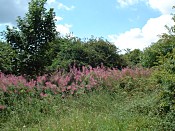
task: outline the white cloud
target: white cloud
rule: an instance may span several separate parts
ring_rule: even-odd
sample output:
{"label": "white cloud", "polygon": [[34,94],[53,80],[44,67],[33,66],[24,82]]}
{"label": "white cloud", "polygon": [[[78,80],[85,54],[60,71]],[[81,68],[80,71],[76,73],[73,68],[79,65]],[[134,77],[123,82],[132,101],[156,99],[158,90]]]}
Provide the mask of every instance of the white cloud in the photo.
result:
{"label": "white cloud", "polygon": [[169,14],[173,12],[172,6],[174,6],[175,4],[175,0],[147,0],[148,5],[152,8],[158,10],[163,14]]}
{"label": "white cloud", "polygon": [[172,6],[174,6],[175,4],[175,0],[117,0],[117,4],[118,3],[120,7],[125,7],[134,5],[139,3],[142,2],[146,3],[147,5],[154,9],[159,11],[163,14],[168,14],[173,13],[174,9],[173,11]]}
{"label": "white cloud", "polygon": [[[57,24],[56,27],[56,29],[61,35],[66,36],[66,35],[70,34],[70,28],[73,26],[69,24]],[[63,20],[63,18],[58,16],[55,17],[55,18],[57,21],[58,22],[62,20]]]}
{"label": "white cloud", "polygon": [[59,16],[55,16],[55,18],[57,22],[63,20],[63,18]]}
{"label": "white cloud", "polygon": [[61,3],[58,4],[58,9],[64,9],[68,11],[72,10],[76,7],[74,6],[73,5],[69,7]]}
{"label": "white cloud", "polygon": [[118,35],[115,34],[111,35],[108,36],[111,42],[115,42],[114,43],[118,48],[122,50],[128,48],[133,49],[137,49],[137,48],[142,50],[144,48],[148,46],[153,42],[155,42],[159,39],[158,35],[160,35],[163,33],[167,33],[167,28],[166,30],[165,25],[171,26],[174,24],[172,20],[172,16],[170,15],[163,15],[157,18],[153,18],[149,19],[145,25],[144,24],[143,28],[136,28],[130,29],[130,30],[125,32]]}
{"label": "white cloud", "polygon": [[47,0],[47,3],[50,4],[55,3],[57,1],[55,0]]}
{"label": "white cloud", "polygon": [[70,34],[70,28],[73,26],[68,24],[61,25],[63,24],[58,24],[56,25],[56,29],[61,35],[65,36],[69,34]]}
{"label": "white cloud", "polygon": [[175,4],[175,0],[117,0],[118,4],[119,2],[120,7],[124,7],[131,6],[140,2],[144,2],[153,9],[160,11],[161,14],[162,15],[156,18],[150,18],[145,25],[141,28],[134,28],[127,31],[123,33],[117,35],[117,34],[110,35],[108,36],[111,41],[115,43],[115,45],[121,49],[127,49],[125,48],[135,49],[137,48],[142,49],[148,46],[153,42],[155,42],[160,38],[157,36],[163,34],[161,33],[166,33],[168,32],[164,25],[166,25],[170,26],[170,27],[174,25],[174,23],[172,19],[171,13],[174,13],[174,11],[171,7]]}
{"label": "white cloud", "polygon": [[117,0],[117,2],[121,7],[125,7],[131,5],[138,3],[139,0]]}

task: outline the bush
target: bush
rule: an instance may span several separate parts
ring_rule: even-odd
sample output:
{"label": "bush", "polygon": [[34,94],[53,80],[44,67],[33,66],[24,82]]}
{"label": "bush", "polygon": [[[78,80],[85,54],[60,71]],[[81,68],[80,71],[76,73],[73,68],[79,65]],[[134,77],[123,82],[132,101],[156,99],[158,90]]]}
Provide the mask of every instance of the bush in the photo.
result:
{"label": "bush", "polygon": [[56,52],[57,52],[53,58],[52,65],[51,65],[47,67],[48,71],[54,71],[58,69],[69,71],[69,68],[75,66],[78,68],[80,68],[83,66],[87,66],[89,65],[93,67],[94,68],[103,64],[103,66],[112,68],[115,67],[121,68],[122,64],[122,60],[120,55],[118,53],[118,49],[112,44],[111,43],[100,38],[98,39],[92,38],[84,42],[77,38],[73,37],[65,37],[61,38],[57,38],[57,39],[54,44],[54,46],[59,45],[58,47],[53,47],[53,51]]}
{"label": "bush", "polygon": [[174,68],[175,62],[175,48],[172,53],[168,53],[166,56],[159,59],[160,66],[158,68],[159,71],[158,72],[156,75],[157,81],[161,84],[162,88],[161,99],[160,107],[162,112],[165,113],[172,112],[170,111],[175,111],[175,66]]}
{"label": "bush", "polygon": [[124,58],[125,66],[133,68],[132,67],[134,68],[136,66],[140,66],[141,59],[142,51],[138,50],[140,49],[135,49],[132,51],[129,49],[127,49],[125,54],[123,55],[122,56],[123,60]]}
{"label": "bush", "polygon": [[161,86],[161,90],[159,94],[159,100],[158,107],[159,115],[161,116],[162,120],[162,127],[166,130],[174,130],[175,119],[175,66],[174,68],[175,62],[175,49],[173,49],[173,51],[165,56],[160,57],[159,60],[159,64],[160,64],[157,68],[157,70],[155,74],[156,79],[158,84]]}
{"label": "bush", "polygon": [[142,66],[150,68],[151,67],[157,66],[161,63],[159,63],[159,59],[166,56],[167,54],[172,52],[175,47],[174,39],[175,38],[168,35],[164,34],[161,38],[160,40],[155,43],[154,43],[149,47],[148,47],[144,50],[142,55],[141,56],[141,62]]}
{"label": "bush", "polygon": [[6,74],[15,73],[15,66],[14,66],[16,55],[15,51],[13,51],[9,44],[4,42],[0,42],[0,57],[1,55],[0,60],[0,72],[2,72]]}

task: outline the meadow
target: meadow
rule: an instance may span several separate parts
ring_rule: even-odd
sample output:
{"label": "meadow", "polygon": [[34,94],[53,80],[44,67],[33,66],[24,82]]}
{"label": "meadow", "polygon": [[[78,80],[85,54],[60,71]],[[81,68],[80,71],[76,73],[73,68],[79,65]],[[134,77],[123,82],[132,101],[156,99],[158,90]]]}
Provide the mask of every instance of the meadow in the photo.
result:
{"label": "meadow", "polygon": [[[82,39],[70,34],[63,36],[57,31],[56,16],[53,8],[47,9],[45,6],[47,0],[31,0],[28,5],[28,11],[23,18],[19,16],[16,20],[17,24],[16,27],[7,26],[5,31],[1,31],[3,40],[0,40],[0,131],[55,131],[110,131],[148,131],[152,130],[165,131],[175,131],[175,41],[175,26],[170,27],[166,26],[168,34],[160,34],[160,39],[156,42],[147,47],[142,51],[139,49],[126,49],[124,54],[120,54],[121,50],[109,41],[102,38],[97,38],[93,36],[87,39]],[[172,14],[172,19],[175,23],[175,14]]]}
{"label": "meadow", "polygon": [[63,71],[58,71],[52,74],[40,76],[36,79],[28,80],[21,76],[7,75],[0,73],[0,93],[1,97],[0,102],[0,130],[30,130],[34,131],[41,130],[63,130],[67,131],[74,130],[114,130],[122,131],[129,130],[159,130],[163,129],[161,126],[161,119],[158,114],[157,107],[157,103],[159,99],[160,88],[152,74],[153,70],[149,69],[139,68],[132,69],[126,68],[119,70],[116,68],[110,69],[102,66],[95,68],[89,66],[78,69],[74,67],[67,73]]}

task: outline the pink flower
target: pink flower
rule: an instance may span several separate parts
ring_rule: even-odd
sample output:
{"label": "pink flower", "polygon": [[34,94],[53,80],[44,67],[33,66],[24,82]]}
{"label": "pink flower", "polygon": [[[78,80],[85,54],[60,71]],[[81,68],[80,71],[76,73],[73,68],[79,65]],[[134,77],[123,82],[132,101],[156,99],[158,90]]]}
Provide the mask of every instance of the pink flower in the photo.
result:
{"label": "pink flower", "polygon": [[70,86],[68,86],[67,89],[69,90],[73,87]]}
{"label": "pink flower", "polygon": [[63,92],[67,91],[66,90],[66,88],[64,87],[60,90]]}
{"label": "pink flower", "polygon": [[0,110],[4,110],[6,107],[7,106],[1,105],[0,106]]}
{"label": "pink flower", "polygon": [[46,81],[46,75],[42,76],[37,77],[37,83],[40,83],[41,84]]}
{"label": "pink flower", "polygon": [[2,87],[3,92],[7,92],[7,87],[4,85],[0,86]]}
{"label": "pink flower", "polygon": [[36,81],[32,80],[29,82],[28,82],[25,84],[24,85],[30,88],[34,88],[36,85]]}
{"label": "pink flower", "polygon": [[40,94],[41,97],[47,97],[48,95],[42,92]]}

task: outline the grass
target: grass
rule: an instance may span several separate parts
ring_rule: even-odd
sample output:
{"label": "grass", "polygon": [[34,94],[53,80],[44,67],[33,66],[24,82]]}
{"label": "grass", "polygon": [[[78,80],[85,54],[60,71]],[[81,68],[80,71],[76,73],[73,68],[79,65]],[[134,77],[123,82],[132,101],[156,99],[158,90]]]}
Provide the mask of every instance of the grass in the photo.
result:
{"label": "grass", "polygon": [[150,93],[142,92],[141,91],[131,95],[130,93],[122,90],[118,90],[117,92],[113,93],[104,89],[99,91],[95,91],[85,94],[78,96],[71,96],[67,98],[63,99],[59,96],[49,96],[43,99],[34,98],[30,100],[27,97],[22,100],[13,100],[18,103],[13,111],[8,112],[8,108],[7,110],[1,113],[0,128],[1,131],[21,130],[28,131],[51,131],[55,130],[72,131],[97,131],[103,131],[127,131],[135,130],[133,131],[143,130],[148,131],[152,130],[156,130],[160,119],[153,114],[152,115],[151,110],[154,105],[156,101],[156,90],[154,90]]}
{"label": "grass", "polygon": [[161,118],[157,114],[157,109],[156,105],[158,102],[158,98],[160,91],[160,89],[156,81],[152,78],[150,70],[144,69],[131,69],[127,68],[120,71],[117,69],[109,69],[99,68],[89,69],[84,67],[82,71],[74,68],[68,73],[63,75],[59,72],[51,77],[43,76],[37,78],[37,81],[27,81],[21,76],[17,77],[12,75],[8,75],[0,74],[0,85],[1,89],[0,94],[1,97],[0,102],[0,130],[3,131],[53,131],[117,131],[139,131],[162,130],[159,126],[161,122]]}

